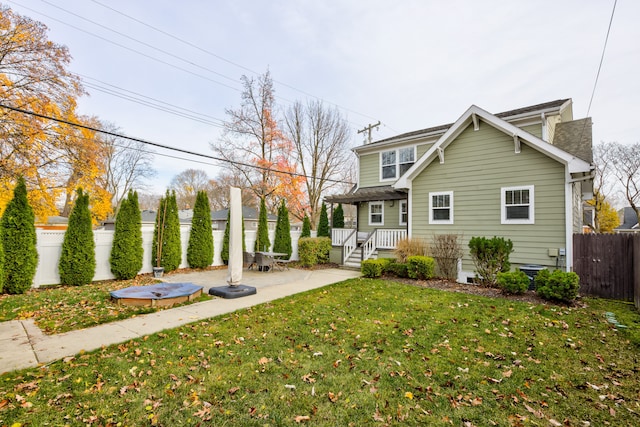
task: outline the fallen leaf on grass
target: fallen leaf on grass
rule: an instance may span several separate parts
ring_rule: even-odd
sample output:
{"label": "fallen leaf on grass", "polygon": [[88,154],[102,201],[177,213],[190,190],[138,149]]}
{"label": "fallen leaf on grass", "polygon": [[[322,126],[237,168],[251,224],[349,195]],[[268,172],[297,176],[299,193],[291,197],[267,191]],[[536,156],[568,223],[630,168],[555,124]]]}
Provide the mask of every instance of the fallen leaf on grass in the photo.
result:
{"label": "fallen leaf on grass", "polygon": [[540,410],[535,410],[525,403],[524,405],[527,410],[528,411],[538,418],[544,418],[544,415],[542,411]]}
{"label": "fallen leaf on grass", "polygon": [[299,415],[295,417],[295,422],[299,423],[307,421],[310,421],[310,416],[304,415],[306,416],[304,416]]}
{"label": "fallen leaf on grass", "polygon": [[339,398],[342,394],[342,392],[339,392],[337,395],[332,392],[329,392],[328,395],[329,400],[333,403],[337,402]]}

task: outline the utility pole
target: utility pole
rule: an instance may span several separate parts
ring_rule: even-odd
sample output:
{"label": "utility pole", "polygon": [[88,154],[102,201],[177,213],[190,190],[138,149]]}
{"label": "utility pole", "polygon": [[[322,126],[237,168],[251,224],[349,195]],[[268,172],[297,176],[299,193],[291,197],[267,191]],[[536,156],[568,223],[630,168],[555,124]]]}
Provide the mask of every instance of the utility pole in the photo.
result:
{"label": "utility pole", "polygon": [[368,133],[368,135],[365,140],[365,144],[368,144],[372,142],[372,129],[375,128],[378,130],[381,123],[379,120],[376,124],[370,124],[366,127],[362,129],[357,131],[358,134],[366,132]]}

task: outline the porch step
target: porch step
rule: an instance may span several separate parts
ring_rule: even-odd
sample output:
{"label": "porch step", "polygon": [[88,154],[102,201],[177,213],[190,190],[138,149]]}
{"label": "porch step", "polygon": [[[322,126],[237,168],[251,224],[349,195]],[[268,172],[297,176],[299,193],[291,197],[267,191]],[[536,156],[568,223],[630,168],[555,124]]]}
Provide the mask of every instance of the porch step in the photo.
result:
{"label": "porch step", "polygon": [[[362,258],[361,252],[362,252],[361,248],[357,248],[349,257],[344,263],[343,266],[360,270],[361,266],[361,256]],[[370,259],[377,259],[378,255],[378,251],[374,251],[370,257]]]}

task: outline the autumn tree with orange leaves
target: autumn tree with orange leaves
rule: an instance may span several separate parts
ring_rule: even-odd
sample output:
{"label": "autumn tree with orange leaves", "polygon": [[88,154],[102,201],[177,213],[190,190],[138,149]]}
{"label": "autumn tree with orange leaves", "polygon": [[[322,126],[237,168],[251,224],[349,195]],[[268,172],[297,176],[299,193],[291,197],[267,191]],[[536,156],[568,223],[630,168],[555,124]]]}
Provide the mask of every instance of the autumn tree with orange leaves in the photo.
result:
{"label": "autumn tree with orange leaves", "polygon": [[[36,216],[41,220],[60,213],[68,216],[77,187],[81,187],[91,194],[92,205],[91,210],[94,222],[106,218],[112,211],[111,201],[112,195],[104,184],[106,165],[101,137],[94,131],[73,126],[11,109],[15,108],[49,117],[99,128],[101,123],[95,118],[81,116],[76,112],[77,99],[85,93],[79,78],[67,69],[71,59],[68,48],[48,40],[45,25],[0,6],[0,141],[0,213],[4,208],[19,175],[23,176],[29,191],[29,199]],[[60,200],[65,201],[61,211],[56,204]]]}
{"label": "autumn tree with orange leaves", "polygon": [[294,147],[291,141],[284,136],[275,117],[275,103],[273,82],[268,71],[257,78],[241,77],[244,87],[241,104],[238,109],[227,109],[229,121],[225,123],[225,130],[221,140],[211,146],[218,156],[224,159],[224,166],[242,175],[257,200],[264,198],[269,212],[275,212],[281,200],[286,199],[290,211],[297,216],[302,216],[306,205],[306,197],[302,190],[303,178],[297,175],[298,169],[295,160]]}

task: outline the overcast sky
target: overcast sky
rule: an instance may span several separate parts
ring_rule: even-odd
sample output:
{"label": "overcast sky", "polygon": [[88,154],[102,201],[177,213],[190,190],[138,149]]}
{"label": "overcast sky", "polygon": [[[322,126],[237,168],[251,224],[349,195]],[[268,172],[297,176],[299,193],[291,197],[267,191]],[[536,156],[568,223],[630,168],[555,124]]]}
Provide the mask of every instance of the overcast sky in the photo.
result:
{"label": "overcast sky", "polygon": [[[472,103],[493,113],[563,98],[573,98],[575,119],[586,116],[614,4],[613,0],[568,0],[502,1],[352,0],[316,1],[292,0],[153,0],[5,0],[3,4],[48,26],[50,40],[68,47],[73,58],[70,70],[81,75],[91,96],[80,99],[79,112],[116,124],[126,134],[150,141],[212,155],[208,144],[219,139],[226,109],[240,106],[241,75],[255,76],[269,69],[274,80],[279,108],[287,109],[293,101],[316,97],[340,109],[353,127],[353,147],[364,141],[355,131],[379,120],[383,123],[373,139],[385,138],[404,132],[454,122]],[[593,142],[612,141],[628,144],[640,142],[639,98],[640,92],[640,0],[618,0],[602,68],[589,114],[593,119]],[[217,166],[194,163],[156,155],[158,175],[151,185],[158,194],[164,191],[172,177],[188,168],[204,169],[213,179],[220,170]],[[188,110],[189,119],[124,99],[151,97],[167,108]]]}

